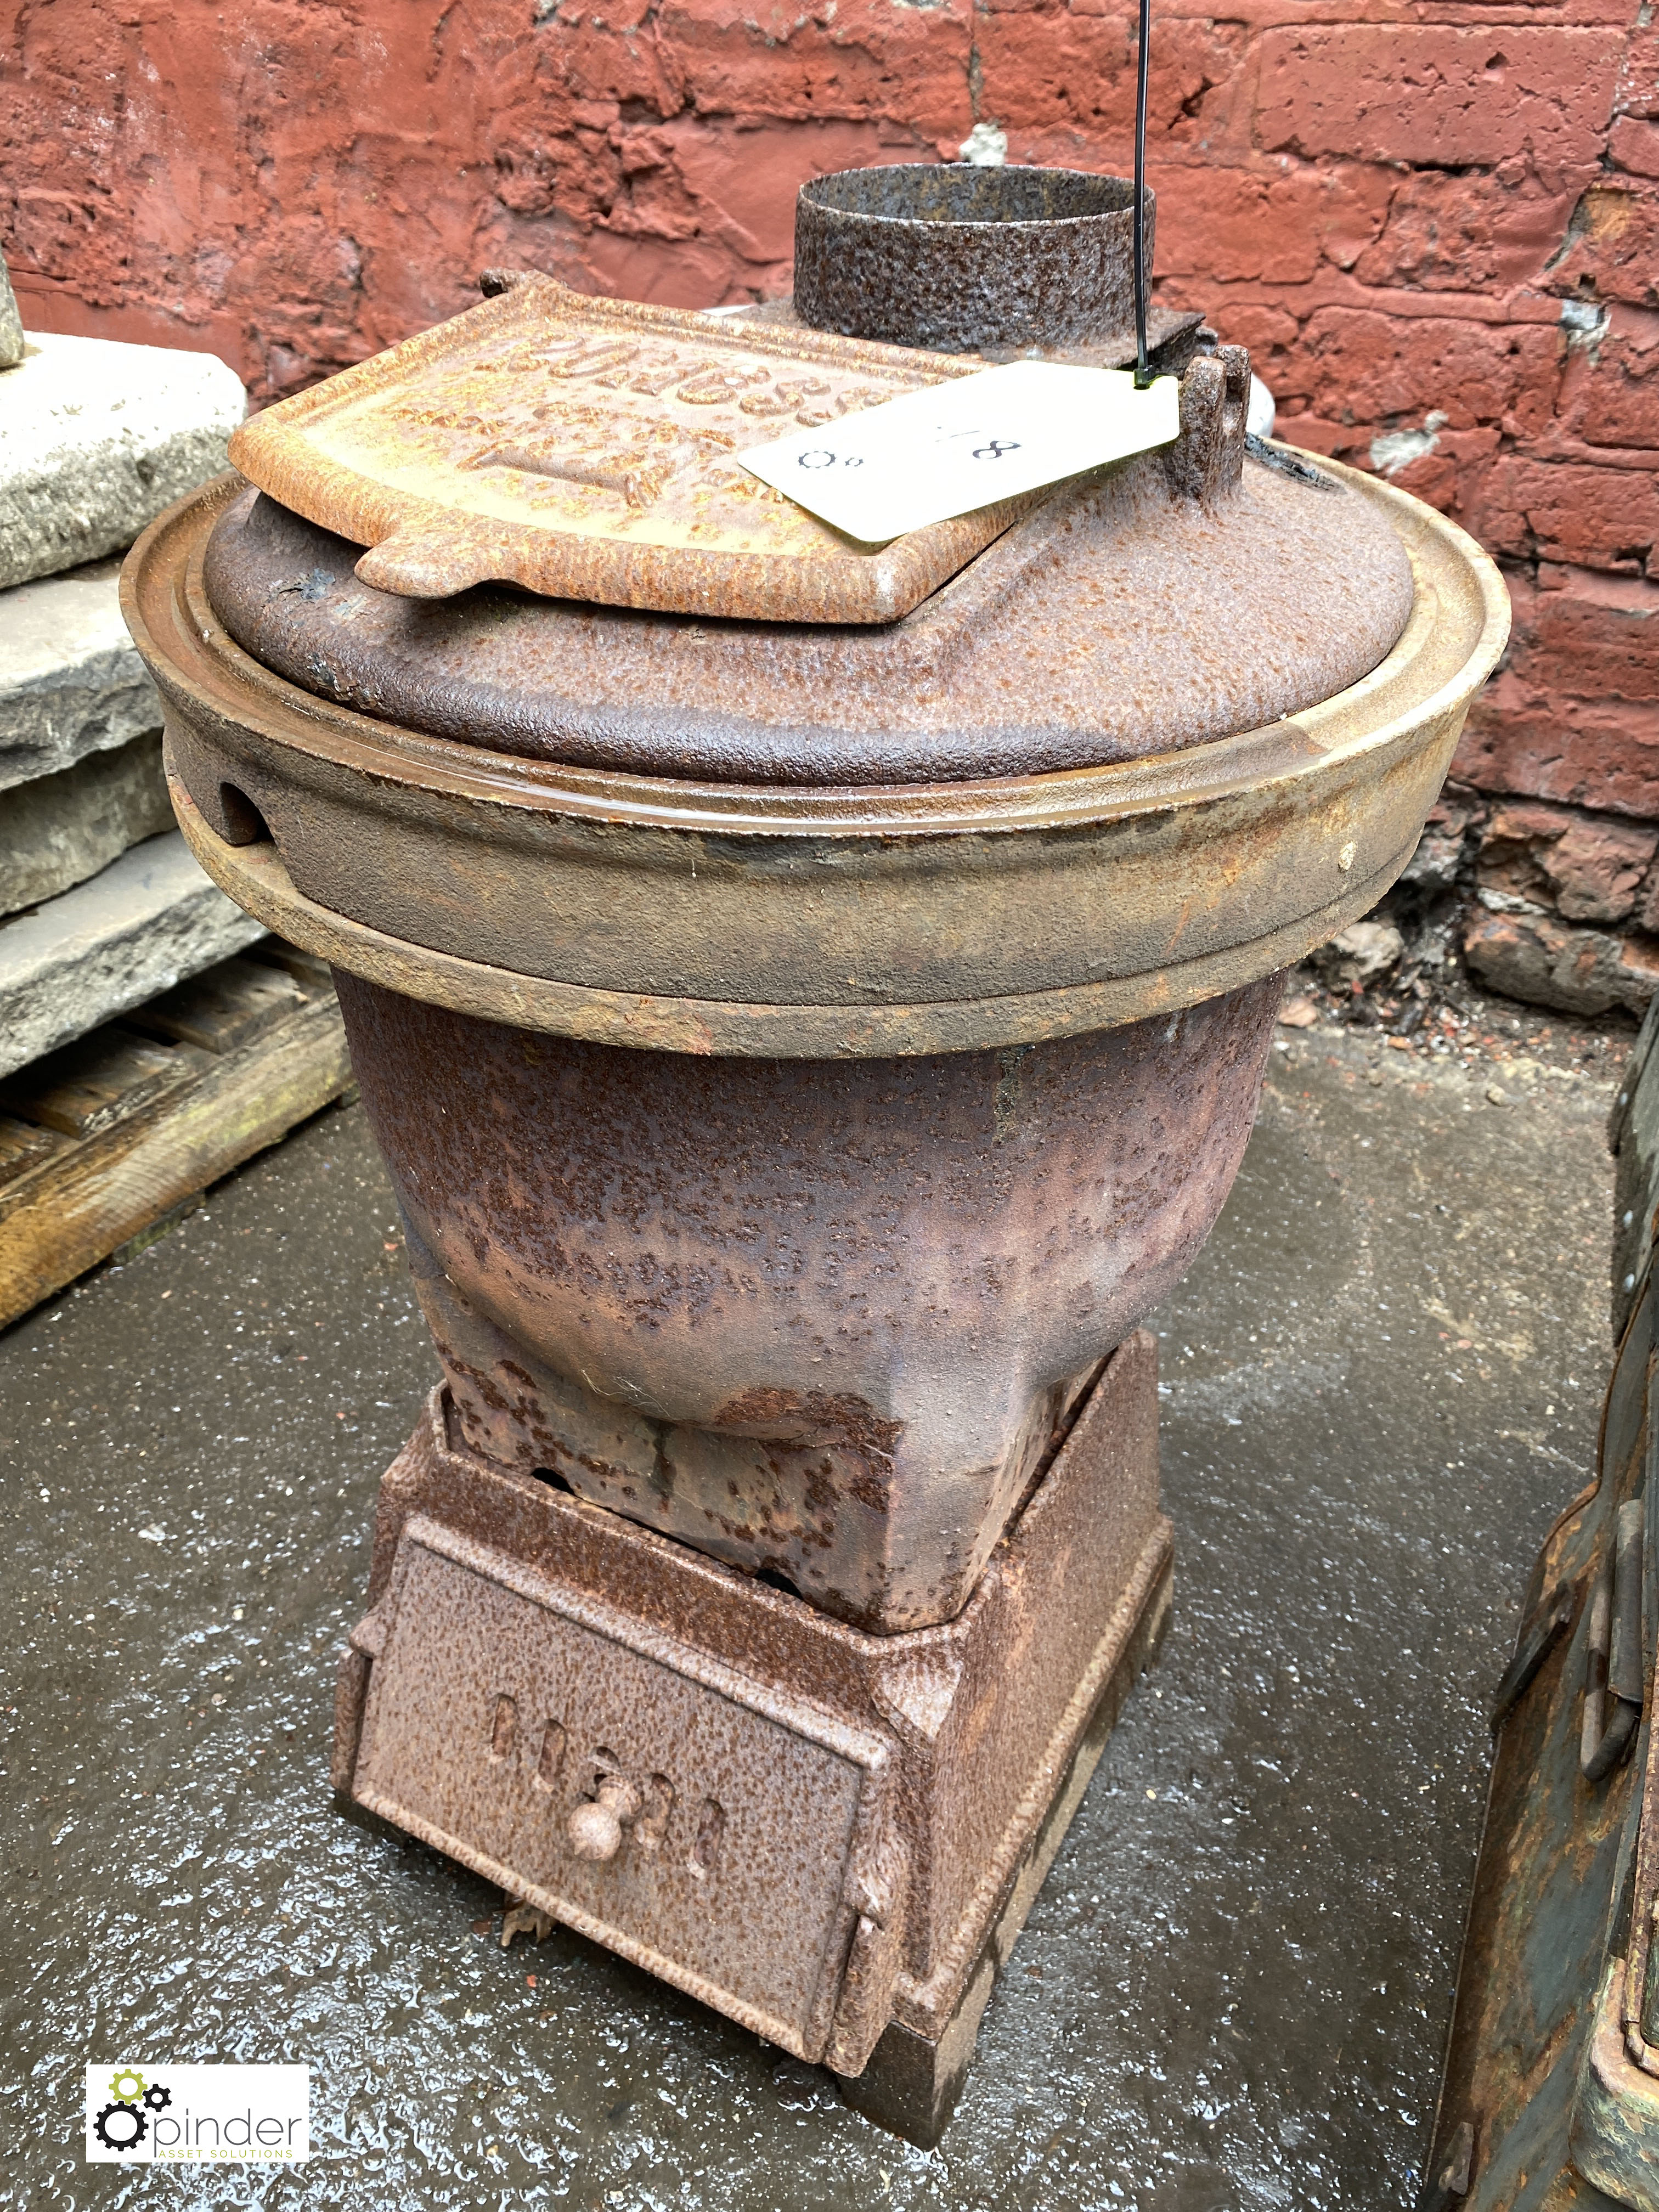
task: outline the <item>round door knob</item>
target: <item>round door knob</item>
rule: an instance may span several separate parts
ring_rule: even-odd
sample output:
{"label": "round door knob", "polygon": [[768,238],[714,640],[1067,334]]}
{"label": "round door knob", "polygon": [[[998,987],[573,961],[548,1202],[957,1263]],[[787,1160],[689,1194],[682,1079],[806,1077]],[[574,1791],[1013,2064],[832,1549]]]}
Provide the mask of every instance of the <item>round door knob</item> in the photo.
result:
{"label": "round door knob", "polygon": [[621,1845],[623,1827],[635,1818],[641,1806],[639,1792],[623,1775],[607,1771],[599,1781],[596,1802],[582,1802],[573,1809],[567,1822],[567,1834],[574,1855],[591,1862],[606,1862],[616,1855]]}
{"label": "round door knob", "polygon": [[601,1802],[586,1802],[575,1807],[568,1819],[567,1832],[573,1853],[580,1859],[595,1862],[607,1861],[616,1855],[622,1842],[623,1826],[613,1808]]}

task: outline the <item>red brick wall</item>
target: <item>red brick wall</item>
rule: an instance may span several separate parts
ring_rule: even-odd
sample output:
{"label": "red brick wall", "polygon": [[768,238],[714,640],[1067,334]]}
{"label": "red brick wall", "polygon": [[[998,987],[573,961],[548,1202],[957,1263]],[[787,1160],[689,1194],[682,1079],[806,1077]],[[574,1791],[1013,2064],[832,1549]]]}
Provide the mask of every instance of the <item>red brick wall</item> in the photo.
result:
{"label": "red brick wall", "polygon": [[[492,260],[532,261],[586,286],[693,305],[774,292],[787,283],[793,188],[815,169],[953,153],[976,119],[1006,129],[1011,157],[1122,170],[1128,155],[1133,23],[1121,0],[250,0],[231,10],[187,0],[9,0],[0,51],[0,232],[27,323],[217,349],[265,396],[344,364],[467,301],[475,270]],[[1160,202],[1158,273],[1165,297],[1204,307],[1227,337],[1244,340],[1279,398],[1284,434],[1367,466],[1376,465],[1455,515],[1510,565],[1518,610],[1515,649],[1474,718],[1461,764],[1481,786],[1629,815],[1659,817],[1659,35],[1635,0],[1516,5],[1499,0],[1249,0],[1221,16],[1162,3],[1155,21],[1149,158]]]}

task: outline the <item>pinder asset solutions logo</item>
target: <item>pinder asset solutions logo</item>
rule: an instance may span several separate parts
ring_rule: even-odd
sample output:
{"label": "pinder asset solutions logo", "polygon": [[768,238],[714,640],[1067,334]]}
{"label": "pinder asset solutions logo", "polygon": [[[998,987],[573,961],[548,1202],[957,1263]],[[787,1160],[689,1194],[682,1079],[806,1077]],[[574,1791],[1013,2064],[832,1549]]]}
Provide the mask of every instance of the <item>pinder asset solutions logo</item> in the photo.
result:
{"label": "pinder asset solutions logo", "polygon": [[86,2154],[89,2163],[231,2162],[295,2163],[308,2156],[309,2066],[302,2065],[128,2065],[86,2069]]}

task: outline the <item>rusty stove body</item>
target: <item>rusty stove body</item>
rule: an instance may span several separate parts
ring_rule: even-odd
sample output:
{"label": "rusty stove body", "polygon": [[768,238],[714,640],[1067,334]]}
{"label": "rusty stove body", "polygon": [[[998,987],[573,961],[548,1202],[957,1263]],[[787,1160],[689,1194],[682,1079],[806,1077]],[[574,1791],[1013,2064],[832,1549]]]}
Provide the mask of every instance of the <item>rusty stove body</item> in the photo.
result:
{"label": "rusty stove body", "polygon": [[989,1988],[1168,1605],[1170,1532],[1158,1509],[1155,1361],[1136,1325],[1189,1263],[1221,1206],[1250,1130],[1284,967],[1368,907],[1406,861],[1507,621],[1496,572],[1443,520],[1378,483],[1244,441],[1247,359],[1156,310],[1151,336],[1183,379],[1178,444],[872,550],[839,538],[737,466],[742,446],[1021,352],[1117,366],[1131,353],[1127,188],[1065,172],[899,169],[820,180],[802,193],[796,303],[727,319],[582,299],[544,277],[489,277],[485,305],[245,425],[230,477],[154,526],[124,580],[129,619],[165,696],[174,804],[203,865],[252,912],[335,963],[353,1056],[447,1379],[382,1484],[368,1607],[341,1672],[335,1779],[354,1798],[806,2059],[825,2061],[871,2114],[925,2142],[945,2124]]}

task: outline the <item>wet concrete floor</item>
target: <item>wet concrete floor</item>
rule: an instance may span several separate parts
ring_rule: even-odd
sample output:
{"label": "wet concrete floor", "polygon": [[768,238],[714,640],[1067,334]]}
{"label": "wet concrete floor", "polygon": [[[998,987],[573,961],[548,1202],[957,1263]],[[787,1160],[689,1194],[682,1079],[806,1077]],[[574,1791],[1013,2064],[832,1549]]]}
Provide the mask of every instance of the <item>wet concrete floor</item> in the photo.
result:
{"label": "wet concrete floor", "polygon": [[[1606,1370],[1610,1176],[1601,1143],[1607,1085],[1538,1066],[1468,1071],[1315,1032],[1281,1047],[1240,1182],[1205,1255],[1164,1312],[1164,1481],[1178,1541],[1176,1627],[1119,1729],[990,2009],[958,2119],[933,2154],[911,2149],[851,2114],[819,2075],[574,1936],[499,1948],[492,1889],[428,1850],[337,1810],[325,1778],[334,1660],[365,1582],[368,1502],[434,1373],[361,1109],[331,1111],[228,1183],[171,1235],[30,1316],[0,1340],[0,1432],[5,1446],[3,1917],[0,1917],[0,2202],[8,2206],[578,2207],[1186,2212],[1408,2204],[1427,2138],[1487,1765],[1483,1705],[1505,1661],[1525,1573],[1551,1518],[1589,1468]],[[299,2169],[87,2167],[80,2152],[83,2065],[239,2059],[310,2063],[313,2158]]]}

